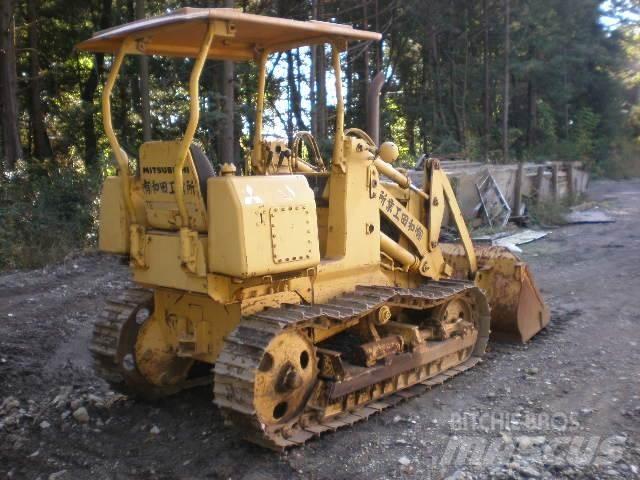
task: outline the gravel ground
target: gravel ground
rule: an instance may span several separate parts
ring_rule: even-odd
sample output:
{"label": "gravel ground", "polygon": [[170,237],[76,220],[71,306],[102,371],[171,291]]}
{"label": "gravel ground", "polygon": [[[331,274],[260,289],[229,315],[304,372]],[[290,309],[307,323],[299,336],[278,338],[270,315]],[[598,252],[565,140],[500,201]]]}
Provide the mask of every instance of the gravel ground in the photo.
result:
{"label": "gravel ground", "polygon": [[637,478],[640,466],[640,219],[640,181],[599,181],[590,188],[590,198],[617,219],[615,224],[567,226],[555,229],[547,238],[523,247],[552,313],[552,325],[527,345],[491,344],[485,363],[443,385],[349,429],[324,436],[306,446],[281,455],[244,443],[230,426],[225,425],[213,403],[210,387],[202,387],[152,404],[131,400],[111,392],[92,372],[87,347],[93,319],[103,304],[103,299],[128,285],[128,270],[118,260],[97,254],[78,257],[44,269],[0,275],[0,476],[8,478],[73,479],[173,479],[220,478],[265,480],[279,478],[349,479],[406,478]]}

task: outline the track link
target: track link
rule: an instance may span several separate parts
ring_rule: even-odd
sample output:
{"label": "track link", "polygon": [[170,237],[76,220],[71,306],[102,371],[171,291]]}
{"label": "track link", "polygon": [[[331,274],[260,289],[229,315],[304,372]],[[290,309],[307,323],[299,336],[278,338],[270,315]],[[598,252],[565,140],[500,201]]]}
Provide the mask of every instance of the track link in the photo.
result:
{"label": "track link", "polygon": [[[470,368],[479,362],[488,338],[488,330],[478,337],[476,352],[462,363],[443,371],[436,371],[425,368],[410,369],[382,382],[388,387],[390,381],[393,386],[392,392],[386,387],[384,395],[357,406],[345,407],[344,411],[327,418],[314,418],[313,412],[305,412],[294,422],[284,425],[268,426],[261,423],[254,409],[253,401],[256,373],[266,348],[275,336],[289,329],[300,329],[319,324],[336,324],[361,317],[384,305],[402,307],[410,309],[428,309],[443,303],[455,297],[472,291],[484,297],[472,282],[446,280],[438,282],[431,282],[414,289],[368,286],[357,287],[355,292],[343,295],[328,303],[310,306],[302,305],[288,305],[241,318],[239,326],[225,339],[223,350],[215,365],[214,394],[215,401],[225,417],[234,423],[248,440],[274,450],[279,450],[303,444],[309,439],[363,420],[374,414],[423,392]],[[481,322],[488,325],[489,312],[487,307],[479,312]]]}

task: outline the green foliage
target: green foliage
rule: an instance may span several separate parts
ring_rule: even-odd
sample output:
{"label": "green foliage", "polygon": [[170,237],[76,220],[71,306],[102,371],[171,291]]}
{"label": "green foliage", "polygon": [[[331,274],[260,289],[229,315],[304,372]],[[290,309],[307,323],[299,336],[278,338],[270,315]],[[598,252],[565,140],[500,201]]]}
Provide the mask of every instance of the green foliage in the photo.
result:
{"label": "green foliage", "polygon": [[390,138],[398,147],[399,151],[399,155],[398,159],[401,164],[407,166],[411,166],[415,161],[415,157],[410,154],[409,142],[407,136],[407,130],[406,119],[402,114],[401,106],[398,103],[396,98],[392,97],[387,97],[384,107],[386,116],[389,121],[390,131]]}
{"label": "green foliage", "polygon": [[618,140],[612,145],[606,165],[606,171],[602,172],[607,176],[615,179],[619,179],[636,177],[640,177],[640,145],[637,141],[622,138]]}
{"label": "green foliage", "polygon": [[575,151],[578,158],[582,160],[587,160],[592,158],[596,147],[597,131],[599,125],[600,119],[599,115],[595,114],[590,108],[586,107],[579,110],[576,116],[575,128],[573,130],[573,139],[575,147]]}
{"label": "green foliage", "polygon": [[65,166],[46,165],[29,163],[23,164],[8,178],[0,179],[0,269],[8,269],[33,267],[60,260],[70,253],[94,245],[96,236],[96,196],[99,180],[77,169],[73,165]]}
{"label": "green foliage", "polygon": [[[430,2],[406,2],[405,14],[396,19],[390,39],[390,64],[396,69],[391,81],[402,92],[400,122],[418,125],[423,145],[430,145],[433,152],[462,151],[472,158],[501,161],[505,55],[509,56],[509,146],[511,158],[534,160],[583,160],[598,170],[606,170],[611,146],[620,138],[629,138],[629,130],[622,127],[628,118],[637,119],[637,93],[631,98],[630,92],[637,92],[640,57],[636,33],[608,32],[600,20],[607,3],[597,0],[538,0],[534,2],[511,1],[511,49],[505,53],[504,2],[487,2],[488,29],[485,33],[483,2],[472,2],[435,0]],[[488,112],[484,103],[488,92]],[[392,131],[397,127],[392,124],[387,128]],[[485,66],[488,74],[485,84]]]}
{"label": "green foliage", "polygon": [[[365,128],[367,80],[380,70],[386,75],[381,98],[381,141],[392,139],[399,147],[401,165],[411,166],[422,153],[462,153],[474,160],[502,161],[505,58],[509,57],[509,147],[511,159],[586,161],[595,172],[619,178],[640,173],[640,30],[624,13],[637,1],[571,0],[511,1],[510,50],[505,49],[505,1],[428,0],[354,1],[322,2],[320,20],[343,23],[384,32],[383,44],[352,42],[342,57],[347,104],[346,126]],[[28,17],[28,0],[15,0],[14,17],[16,40],[20,139],[27,159],[16,172],[0,172],[0,269],[39,265],[91,244],[95,234],[96,193],[101,175],[114,172],[109,162],[110,148],[103,132],[99,98],[112,57],[75,52],[73,46],[99,29],[133,21],[135,3],[94,0],[44,0],[32,3],[39,9],[36,21]],[[149,64],[152,139],[173,139],[182,137],[188,114],[188,78],[194,60],[152,57]],[[113,124],[123,147],[134,160],[142,140],[141,100],[137,58],[128,58],[112,95]],[[201,115],[196,137],[214,164],[219,163],[223,120],[222,62],[207,61],[201,80]],[[235,66],[236,157],[244,158],[251,147],[257,78],[255,63],[240,63]],[[279,133],[291,117],[286,57],[274,54],[266,90],[265,131]],[[252,13],[306,19],[312,15],[312,0],[267,2],[236,0],[236,7]],[[40,101],[53,156],[44,163],[36,159],[32,104]],[[310,54],[301,50],[295,80],[299,92],[309,93]],[[145,0],[147,17],[185,6],[177,0]],[[328,105],[328,135],[317,139],[326,163],[331,161],[334,106]],[[308,126],[313,108],[305,97],[298,106]],[[603,13],[621,21],[618,29],[608,30],[601,21]],[[539,206],[536,215],[543,219],[554,218],[553,207]],[[32,48],[30,34],[37,28],[38,48]],[[328,72],[325,83],[331,98],[333,76]],[[32,59],[39,59],[39,75],[32,75]],[[192,7],[211,6],[211,2],[196,0]],[[37,78],[40,92],[31,92]],[[331,64],[327,48],[324,59]]]}
{"label": "green foliage", "polygon": [[546,145],[552,149],[557,144],[558,138],[558,128],[556,115],[551,105],[543,100],[538,100],[537,111],[538,116],[537,119],[537,127],[539,134],[539,140],[541,145]]}
{"label": "green foliage", "polygon": [[528,209],[529,216],[532,222],[542,226],[554,226],[566,224],[565,216],[569,211],[569,204],[565,202],[559,202],[547,201],[545,202],[535,203],[529,206]]}

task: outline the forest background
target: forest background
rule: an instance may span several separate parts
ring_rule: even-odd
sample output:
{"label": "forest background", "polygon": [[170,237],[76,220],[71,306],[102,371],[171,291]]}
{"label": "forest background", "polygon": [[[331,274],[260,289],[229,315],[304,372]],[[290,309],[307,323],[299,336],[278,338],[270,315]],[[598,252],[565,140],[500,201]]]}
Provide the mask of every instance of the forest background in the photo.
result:
{"label": "forest background", "polygon": [[[44,265],[95,244],[98,193],[103,176],[115,173],[103,127],[99,99],[112,57],[78,52],[73,46],[102,29],[183,7],[235,7],[247,12],[304,20],[317,19],[382,32],[383,41],[351,43],[342,60],[347,126],[366,127],[366,92],[375,74],[384,75],[381,99],[381,139],[394,141],[399,147],[403,164],[410,167],[421,154],[450,155],[496,163],[523,161],[582,160],[595,174],[617,178],[640,174],[640,0],[246,0],[194,1],[122,0],[2,0],[0,8],[0,270]],[[179,138],[185,126],[188,103],[187,83],[192,60],[155,58],[129,58],[117,83],[113,101],[114,123],[124,148],[133,158],[144,140]],[[328,49],[316,47],[273,56],[268,67],[266,132],[286,138],[301,130],[312,130],[325,150],[331,142],[335,100]],[[255,65],[208,61],[201,82],[201,121],[196,135],[215,167],[228,160],[242,168],[253,128],[256,82]]]}

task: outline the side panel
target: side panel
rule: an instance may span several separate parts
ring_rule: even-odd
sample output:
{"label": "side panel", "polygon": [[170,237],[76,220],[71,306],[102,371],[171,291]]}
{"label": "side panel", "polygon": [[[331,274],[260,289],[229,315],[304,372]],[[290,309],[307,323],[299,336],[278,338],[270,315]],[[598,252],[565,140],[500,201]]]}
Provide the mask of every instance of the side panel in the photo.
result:
{"label": "side panel", "polygon": [[[133,277],[135,281],[144,285],[165,287],[194,292],[207,293],[207,276],[200,277],[189,273],[182,267],[180,257],[180,240],[177,234],[170,232],[147,233],[144,238],[144,255],[147,268],[133,268]],[[197,253],[198,270],[205,271],[206,259],[206,237],[201,237],[199,241]]]}
{"label": "side panel", "polygon": [[217,177],[208,179],[209,241],[208,267],[210,272],[241,278],[247,278],[284,272],[291,272],[316,266],[320,260],[316,208],[313,193],[305,177],[298,175],[285,176]]}
{"label": "side panel", "polygon": [[344,270],[361,266],[378,265],[380,261],[380,217],[375,189],[379,179],[376,171],[371,162],[372,158],[363,142],[352,137],[346,137],[344,144],[345,165],[344,170],[337,164],[333,164],[329,184],[329,201],[326,249],[326,259],[341,260],[335,267]]}
{"label": "side panel", "polygon": [[110,253],[125,254],[129,253],[129,224],[122,194],[122,185],[121,178],[116,176],[111,176],[106,178],[103,184],[100,199],[99,224],[99,250]]}

